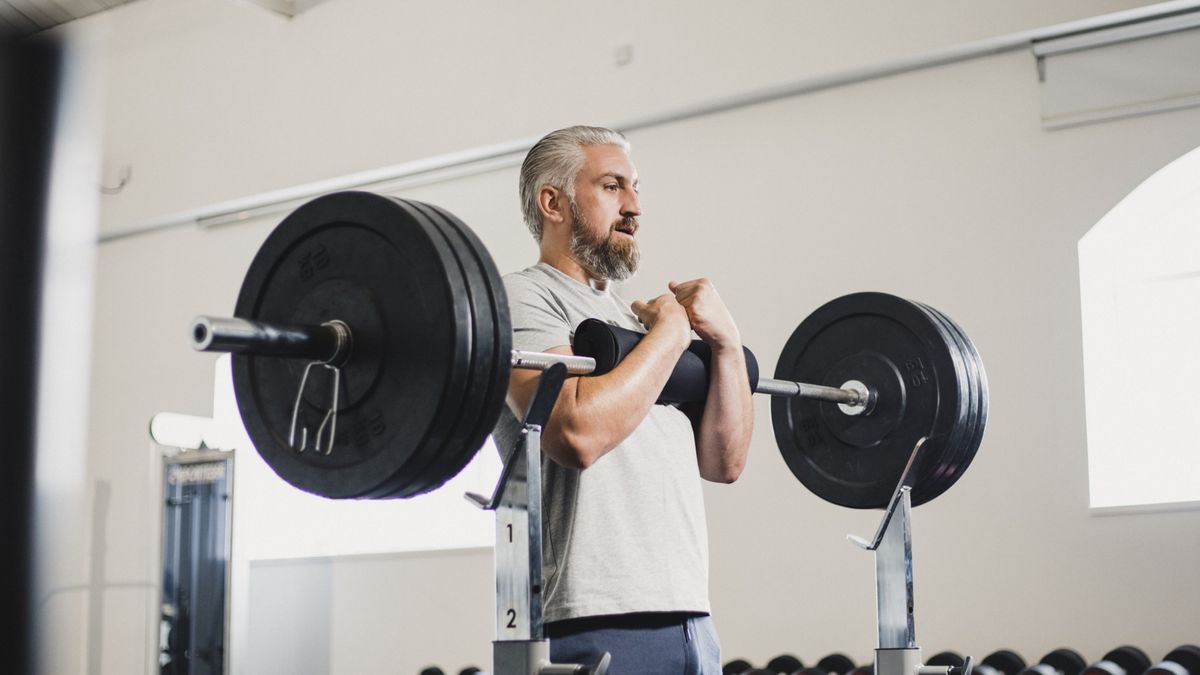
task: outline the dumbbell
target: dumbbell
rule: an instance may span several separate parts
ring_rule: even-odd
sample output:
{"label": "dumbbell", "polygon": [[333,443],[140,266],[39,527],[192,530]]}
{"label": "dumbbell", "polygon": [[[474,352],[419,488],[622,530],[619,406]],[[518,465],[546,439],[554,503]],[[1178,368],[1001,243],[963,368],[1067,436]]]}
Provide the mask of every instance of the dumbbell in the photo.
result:
{"label": "dumbbell", "polygon": [[1151,666],[1151,661],[1144,651],[1136,647],[1127,645],[1116,648],[1110,651],[1103,656],[1102,660],[1090,665],[1083,671],[1083,675],[1140,675],[1146,672]]}
{"label": "dumbbell", "polygon": [[805,668],[800,660],[794,656],[789,654],[780,655],[769,661],[765,669],[776,675],[849,675],[855,668],[854,663],[846,655],[835,653],[822,658],[815,666]]}
{"label": "dumbbell", "polygon": [[1021,671],[1020,675],[1078,675],[1087,667],[1087,663],[1079,653],[1067,648],[1059,648],[1043,656],[1037,664],[1032,665]]}
{"label": "dumbbell", "polygon": [[974,667],[974,674],[979,675],[1017,675],[1025,669],[1027,664],[1021,656],[1012,650],[1002,649],[990,654]]}
{"label": "dumbbell", "polygon": [[483,671],[477,667],[469,666],[464,668],[460,671],[458,675],[484,675],[484,671]]}
{"label": "dumbbell", "polygon": [[722,675],[743,675],[749,671],[754,669],[753,665],[742,659],[733,659],[722,666]]}
{"label": "dumbbell", "polygon": [[851,671],[850,670],[850,675],[874,675],[874,663],[870,663],[857,667]]}
{"label": "dumbbell", "polygon": [[855,670],[855,665],[851,659],[843,654],[839,653],[834,653],[822,658],[817,662],[816,668],[826,675],[847,675]]}
{"label": "dumbbell", "polygon": [[790,675],[795,672],[802,670],[804,666],[800,659],[790,654],[782,654],[768,661],[765,668],[772,673],[778,675]]}
{"label": "dumbbell", "polygon": [[445,675],[445,673],[440,667],[434,666],[429,666],[421,670],[419,675]]}
{"label": "dumbbell", "polygon": [[963,666],[965,661],[963,657],[957,653],[952,651],[944,651],[933,655],[926,661],[925,665],[932,666],[938,666],[959,668]]}
{"label": "dumbbell", "polygon": [[1189,644],[1180,646],[1168,653],[1164,659],[1147,670],[1145,675],[1200,675],[1200,646]]}
{"label": "dumbbell", "polygon": [[953,651],[944,651],[932,656],[925,665],[928,666],[943,667],[948,668],[951,675],[960,675],[973,672],[974,666],[970,657],[965,658]]}

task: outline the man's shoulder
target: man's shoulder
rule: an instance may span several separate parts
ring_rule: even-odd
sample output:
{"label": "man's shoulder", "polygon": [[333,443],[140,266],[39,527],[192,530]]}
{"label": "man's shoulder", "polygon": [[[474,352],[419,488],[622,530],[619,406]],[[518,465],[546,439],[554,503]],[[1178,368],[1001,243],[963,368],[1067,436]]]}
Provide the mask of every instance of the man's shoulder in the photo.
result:
{"label": "man's shoulder", "polygon": [[527,284],[536,284],[540,281],[544,282],[545,276],[539,269],[539,265],[534,265],[520,270],[508,273],[502,276],[503,282],[507,285],[514,284],[518,285]]}
{"label": "man's shoulder", "polygon": [[551,290],[548,276],[535,265],[521,270],[509,273],[503,276],[502,280],[506,290],[510,296],[534,295],[543,296],[550,294]]}
{"label": "man's shoulder", "polygon": [[544,298],[559,298],[573,296],[578,292],[562,273],[545,264],[540,263],[525,269],[507,274],[502,277],[506,290],[510,296],[518,296],[531,295]]}

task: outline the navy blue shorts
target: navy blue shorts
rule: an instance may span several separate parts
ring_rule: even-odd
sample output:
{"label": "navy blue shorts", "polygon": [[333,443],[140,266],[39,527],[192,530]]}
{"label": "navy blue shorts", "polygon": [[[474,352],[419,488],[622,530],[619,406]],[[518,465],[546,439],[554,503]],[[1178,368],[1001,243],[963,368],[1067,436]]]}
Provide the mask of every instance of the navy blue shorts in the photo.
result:
{"label": "navy blue shorts", "polygon": [[611,654],[609,675],[721,675],[719,640],[710,616],[684,613],[641,613],[579,618],[545,624],[546,634],[551,644],[552,663],[570,663],[594,666],[605,651]]}

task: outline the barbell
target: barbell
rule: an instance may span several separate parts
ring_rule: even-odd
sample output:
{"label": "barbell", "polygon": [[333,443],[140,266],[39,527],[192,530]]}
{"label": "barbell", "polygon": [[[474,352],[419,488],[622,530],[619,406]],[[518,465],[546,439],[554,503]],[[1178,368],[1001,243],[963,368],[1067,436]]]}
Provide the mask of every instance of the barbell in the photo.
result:
{"label": "barbell", "polygon": [[[613,368],[641,336],[588,320],[574,331],[574,356],[513,350],[507,298],[497,268],[482,242],[462,221],[438,206],[362,192],[341,192],[314,199],[292,212],[270,233],[248,267],[232,318],[197,317],[189,330],[193,349],[232,353],[234,390],[243,423],[258,453],[281,478],[300,489],[329,498],[406,498],[433,490],[457,474],[479,450],[499,418],[512,368],[543,369],[560,362],[574,375],[600,374]],[[773,378],[758,378],[757,361],[747,349],[752,391],[772,395],[772,420],[777,443],[790,470],[808,488],[827,501],[855,508],[885,507],[917,441],[928,436],[912,476],[912,503],[921,505],[946,491],[965,471],[980,444],[987,417],[987,379],[977,351],[960,327],[934,308],[884,293],[856,293],[830,301],[805,318],[784,345]],[[659,402],[678,403],[703,399],[707,385],[707,347],[698,340],[682,356]]]}

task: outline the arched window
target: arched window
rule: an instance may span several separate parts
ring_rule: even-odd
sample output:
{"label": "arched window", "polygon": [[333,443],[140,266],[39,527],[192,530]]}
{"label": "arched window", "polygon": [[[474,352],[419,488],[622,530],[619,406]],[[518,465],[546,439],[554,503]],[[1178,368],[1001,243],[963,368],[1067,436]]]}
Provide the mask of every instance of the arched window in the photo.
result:
{"label": "arched window", "polygon": [[1200,503],[1200,147],[1158,171],[1124,199],[1078,242],[1079,252],[1088,445],[1090,503],[1093,508]]}

